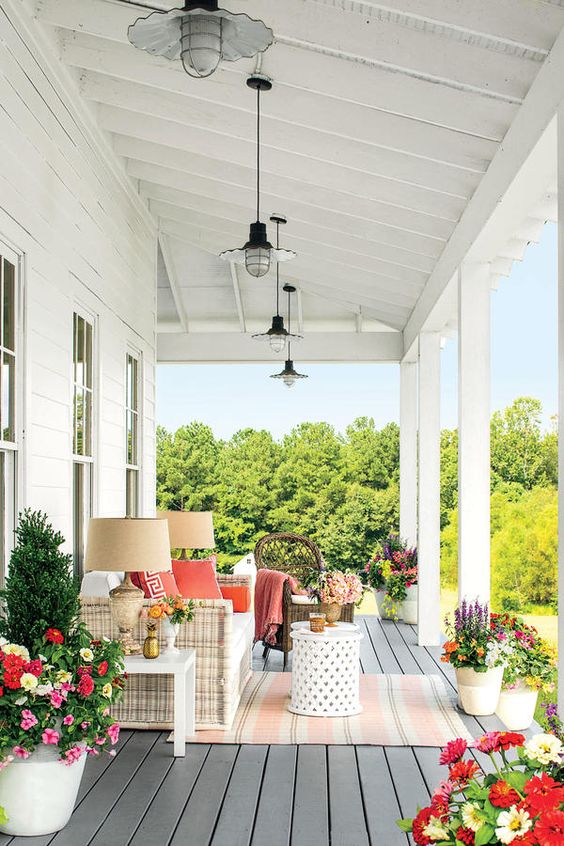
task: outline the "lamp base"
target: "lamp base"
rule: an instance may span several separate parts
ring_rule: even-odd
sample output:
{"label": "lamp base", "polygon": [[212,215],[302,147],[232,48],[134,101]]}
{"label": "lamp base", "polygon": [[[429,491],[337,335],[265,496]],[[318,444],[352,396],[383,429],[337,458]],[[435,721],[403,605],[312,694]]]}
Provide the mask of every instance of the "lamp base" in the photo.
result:
{"label": "lamp base", "polygon": [[119,640],[126,655],[142,653],[142,647],[133,636],[133,630],[137,624],[142,610],[145,597],[143,591],[132,584],[130,574],[126,574],[124,582],[110,592],[110,610],[114,621],[120,632]]}

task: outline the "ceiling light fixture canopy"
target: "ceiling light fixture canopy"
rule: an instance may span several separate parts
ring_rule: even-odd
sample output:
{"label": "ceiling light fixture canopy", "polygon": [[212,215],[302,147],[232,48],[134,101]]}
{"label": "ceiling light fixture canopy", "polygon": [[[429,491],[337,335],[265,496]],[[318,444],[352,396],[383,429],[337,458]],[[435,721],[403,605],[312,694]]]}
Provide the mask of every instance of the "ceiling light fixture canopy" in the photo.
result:
{"label": "ceiling light fixture canopy", "polygon": [[185,70],[191,77],[204,78],[213,74],[222,60],[233,62],[245,57],[250,58],[265,50],[272,44],[274,37],[272,30],[261,21],[252,19],[244,13],[235,13],[219,8],[217,0],[187,0],[183,8],[166,11],[155,11],[147,17],[139,18],[128,28],[128,38],[134,46],[147,52],[174,60],[181,59]]}
{"label": "ceiling light fixture canopy", "polygon": [[257,142],[256,173],[256,221],[250,225],[249,239],[242,248],[222,252],[220,256],[223,260],[238,263],[244,263],[249,274],[257,278],[264,276],[268,272],[273,261],[277,263],[295,258],[296,253],[289,250],[281,250],[278,244],[275,250],[268,239],[266,225],[260,221],[260,132],[261,126],[260,95],[262,91],[270,91],[272,87],[272,81],[263,75],[255,74],[247,79],[247,85],[257,92],[257,130],[256,134]]}
{"label": "ceiling light fixture canopy", "polygon": [[[280,353],[285,347],[287,342],[293,339],[297,341],[301,340],[301,336],[297,335],[291,335],[284,325],[284,318],[280,314],[280,289],[279,266],[277,263],[276,272],[276,315],[273,316],[271,326],[267,332],[253,335],[253,339],[261,341],[267,340],[273,352]],[[285,216],[278,214],[273,214],[270,218],[271,222],[275,222],[277,236],[276,240],[277,246],[275,252],[281,252],[279,243],[280,239],[280,226],[286,224],[287,220]],[[291,288],[295,290],[292,286],[284,286],[285,291]]]}
{"label": "ceiling light fixture canopy", "polygon": [[[297,380],[309,378],[308,376],[297,372],[294,367],[294,363],[291,357],[291,339],[297,337],[288,333],[288,357],[285,363],[284,369],[279,373],[270,376],[274,379],[281,379],[285,385],[289,388],[293,387]],[[288,295],[288,326],[291,330],[291,294],[295,292],[296,288],[292,285],[286,284],[283,289]]]}

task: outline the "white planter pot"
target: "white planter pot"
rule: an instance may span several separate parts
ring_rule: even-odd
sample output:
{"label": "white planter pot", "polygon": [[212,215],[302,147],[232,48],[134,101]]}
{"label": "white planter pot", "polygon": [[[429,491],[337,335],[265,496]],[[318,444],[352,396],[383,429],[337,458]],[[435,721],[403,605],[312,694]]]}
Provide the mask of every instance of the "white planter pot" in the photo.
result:
{"label": "white planter pot", "polygon": [[165,618],[162,623],[163,629],[163,633],[166,643],[163,653],[168,654],[176,654],[180,652],[175,645],[176,639],[179,632],[180,626],[179,624],[174,624],[167,618]]}
{"label": "white planter pot", "polygon": [[459,668],[455,669],[458,691],[459,703],[467,714],[477,716],[493,715],[496,709],[500,694],[504,668],[499,666],[482,673],[477,672],[471,668]]}
{"label": "white planter pot", "polygon": [[396,620],[400,618],[401,614],[401,605],[396,603],[398,609],[396,615],[391,612],[389,604],[385,601],[387,597],[387,592],[384,590],[378,590],[373,588],[373,593],[375,597],[379,614],[382,619],[389,619]]}
{"label": "white planter pot", "polygon": [[509,731],[521,731],[529,728],[533,721],[538,698],[538,690],[531,689],[523,681],[519,681],[514,689],[501,690],[498,705],[496,709],[496,713]]}
{"label": "white planter pot", "polygon": [[406,599],[402,602],[401,615],[405,623],[415,625],[418,621],[418,587],[416,585],[406,589],[407,593]]}
{"label": "white planter pot", "polygon": [[0,805],[4,808],[9,821],[0,827],[1,832],[17,836],[35,836],[51,834],[64,828],[70,819],[77,796],[86,761],[86,753],[74,764],[67,766],[58,758],[58,747],[41,745],[27,760],[16,759],[0,772]]}

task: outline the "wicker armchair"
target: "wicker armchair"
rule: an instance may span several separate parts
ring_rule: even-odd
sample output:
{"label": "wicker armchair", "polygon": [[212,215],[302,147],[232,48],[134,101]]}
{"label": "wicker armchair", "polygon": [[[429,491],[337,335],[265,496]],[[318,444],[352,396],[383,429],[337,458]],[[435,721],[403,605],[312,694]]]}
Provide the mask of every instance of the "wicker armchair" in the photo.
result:
{"label": "wicker armchair", "polygon": [[[292,533],[273,533],[265,536],[258,541],[254,552],[256,567],[284,572],[301,581],[312,570],[320,570],[324,565],[321,553],[316,544],[308,538]],[[292,650],[291,623],[308,620],[311,612],[316,610],[318,606],[314,604],[293,604],[290,586],[286,581],[283,591],[283,622],[279,631],[276,645],[263,643],[265,657],[270,649],[282,651],[284,656],[284,670],[287,666],[288,654]],[[341,616],[342,621],[352,622],[354,618],[354,604],[343,606]]]}

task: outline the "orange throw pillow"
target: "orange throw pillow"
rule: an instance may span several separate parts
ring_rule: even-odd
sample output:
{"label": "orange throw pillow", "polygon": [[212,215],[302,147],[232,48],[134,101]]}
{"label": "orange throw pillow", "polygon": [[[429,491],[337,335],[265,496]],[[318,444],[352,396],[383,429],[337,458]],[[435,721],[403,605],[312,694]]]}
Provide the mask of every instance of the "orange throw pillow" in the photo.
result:
{"label": "orange throw pillow", "polygon": [[216,579],[213,563],[209,558],[201,560],[172,560],[173,571],[179,591],[183,598],[202,599],[221,599],[222,595]]}
{"label": "orange throw pillow", "polygon": [[234,613],[247,613],[251,607],[251,599],[250,588],[244,585],[234,586],[228,586],[222,585],[220,588],[223,598],[227,600],[231,600],[233,604],[233,609]]}

